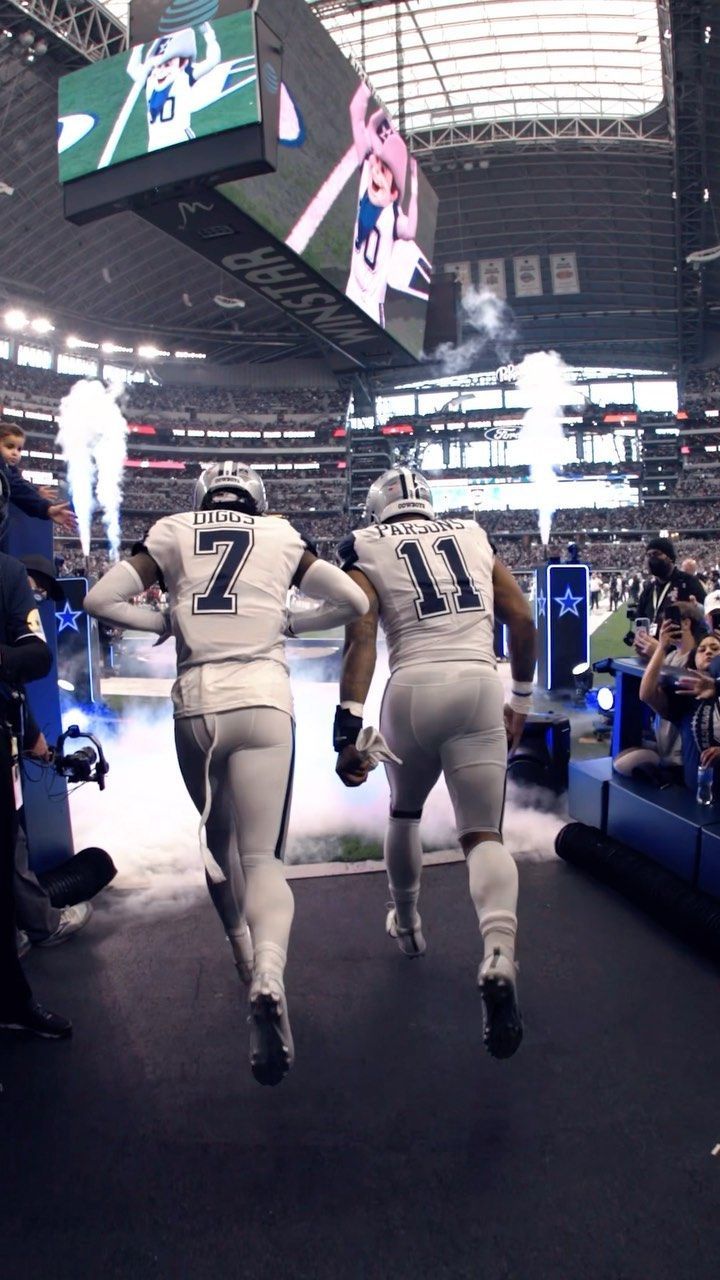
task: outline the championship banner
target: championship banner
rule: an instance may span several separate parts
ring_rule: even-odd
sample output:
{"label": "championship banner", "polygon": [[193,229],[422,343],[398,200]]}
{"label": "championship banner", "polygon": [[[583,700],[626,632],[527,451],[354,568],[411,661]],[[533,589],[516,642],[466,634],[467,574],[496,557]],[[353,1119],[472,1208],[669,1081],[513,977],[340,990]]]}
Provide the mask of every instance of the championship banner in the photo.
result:
{"label": "championship banner", "polygon": [[580,290],[576,253],[564,253],[550,254],[550,264],[553,294],[578,294]]}
{"label": "championship banner", "polygon": [[489,292],[504,301],[507,297],[507,287],[505,262],[503,258],[492,258],[479,261],[480,292]]}
{"label": "championship banner", "polygon": [[521,297],[542,296],[543,290],[539,255],[526,255],[513,258],[515,295]]}
{"label": "championship banner", "polygon": [[454,277],[460,285],[461,294],[463,298],[472,287],[472,281],[470,261],[447,262],[444,267],[444,273]]}

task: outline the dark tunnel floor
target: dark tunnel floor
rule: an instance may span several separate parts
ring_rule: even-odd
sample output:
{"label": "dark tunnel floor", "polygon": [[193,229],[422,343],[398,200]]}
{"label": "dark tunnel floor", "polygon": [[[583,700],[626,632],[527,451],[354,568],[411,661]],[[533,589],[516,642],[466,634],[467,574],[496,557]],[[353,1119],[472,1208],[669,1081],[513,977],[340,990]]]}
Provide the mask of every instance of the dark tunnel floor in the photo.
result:
{"label": "dark tunnel floor", "polygon": [[612,894],[560,862],[521,865],[521,992],[527,1035],[515,1059],[495,1063],[482,1048],[481,1002],[474,985],[480,947],[462,864],[426,869],[422,907],[429,954],[409,962],[384,935],[385,877],[376,874],[293,881],[297,907],[288,987],[298,1062],[277,1090],[259,1088],[249,1073],[243,1005],[228,951],[208,903],[152,924],[117,910],[101,911],[81,935],[53,953],[32,952],[27,969],[41,1002],[74,1018],[75,1038],[65,1044],[2,1038],[2,1276],[142,1280],[146,1277],[229,1278],[463,1277],[502,1280],[711,1280],[720,1269],[720,1160],[710,1154],[720,1137],[720,974]]}

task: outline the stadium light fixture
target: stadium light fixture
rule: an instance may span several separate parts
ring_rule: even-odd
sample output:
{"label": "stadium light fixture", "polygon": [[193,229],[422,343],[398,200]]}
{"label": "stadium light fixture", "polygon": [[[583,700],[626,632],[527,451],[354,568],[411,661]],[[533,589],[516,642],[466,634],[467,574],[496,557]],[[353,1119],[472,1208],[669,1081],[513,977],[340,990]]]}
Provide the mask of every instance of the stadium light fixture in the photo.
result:
{"label": "stadium light fixture", "polygon": [[133,354],[133,348],[116,344],[116,343],[110,341],[106,341],[101,344],[101,350],[106,354]]}
{"label": "stadium light fixture", "polygon": [[207,358],[205,353],[189,351],[179,350],[174,352],[174,357],[177,359],[202,360]]}
{"label": "stadium light fixture", "polygon": [[85,340],[73,335],[71,335],[66,338],[66,346],[70,349],[86,349],[95,350],[99,349],[99,343]]}
{"label": "stadium light fixture", "polygon": [[31,328],[38,334],[46,334],[54,331],[55,327],[49,319],[45,317],[36,317],[31,322]]}
{"label": "stadium light fixture", "polygon": [[151,345],[143,345],[137,348],[137,355],[141,358],[151,360],[163,357],[169,357],[171,352],[159,349]]}
{"label": "stadium light fixture", "polygon": [[22,330],[28,324],[28,318],[24,311],[18,308],[11,308],[5,312],[4,319],[7,328],[14,331]]}

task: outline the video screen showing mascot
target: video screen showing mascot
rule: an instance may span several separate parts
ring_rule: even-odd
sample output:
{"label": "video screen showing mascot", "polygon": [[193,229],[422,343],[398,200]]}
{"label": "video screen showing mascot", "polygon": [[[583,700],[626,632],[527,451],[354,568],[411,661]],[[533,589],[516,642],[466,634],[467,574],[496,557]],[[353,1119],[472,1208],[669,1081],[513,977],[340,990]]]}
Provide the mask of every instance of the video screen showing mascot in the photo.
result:
{"label": "video screen showing mascot", "polygon": [[395,121],[335,45],[314,14],[304,6],[292,5],[292,31],[285,31],[290,16],[279,3],[263,3],[260,9],[271,28],[281,33],[283,52],[277,172],[221,185],[221,193],[302,258],[312,268],[416,357],[422,354],[426,311],[432,275],[432,259],[438,199],[413,159]]}
{"label": "video screen showing mascot", "polygon": [[126,54],[103,60],[62,78],[59,88],[58,144],[60,179],[63,183],[104,168],[260,120],[254,28],[251,12],[246,11],[164,33],[145,43],[136,45]]}

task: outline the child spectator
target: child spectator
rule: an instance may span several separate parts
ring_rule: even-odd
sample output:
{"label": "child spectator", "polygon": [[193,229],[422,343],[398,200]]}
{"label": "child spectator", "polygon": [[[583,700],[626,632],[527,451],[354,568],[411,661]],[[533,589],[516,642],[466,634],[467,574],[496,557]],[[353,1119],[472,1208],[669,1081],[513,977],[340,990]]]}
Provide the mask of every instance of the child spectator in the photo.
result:
{"label": "child spectator", "polygon": [[52,501],[52,491],[45,488],[38,488],[27,481],[20,474],[19,465],[25,440],[25,432],[15,424],[0,421],[0,468],[7,478],[10,489],[10,501],[27,514],[42,519],[48,519],[57,525],[72,532],[76,532],[76,519],[67,502],[59,503]]}

